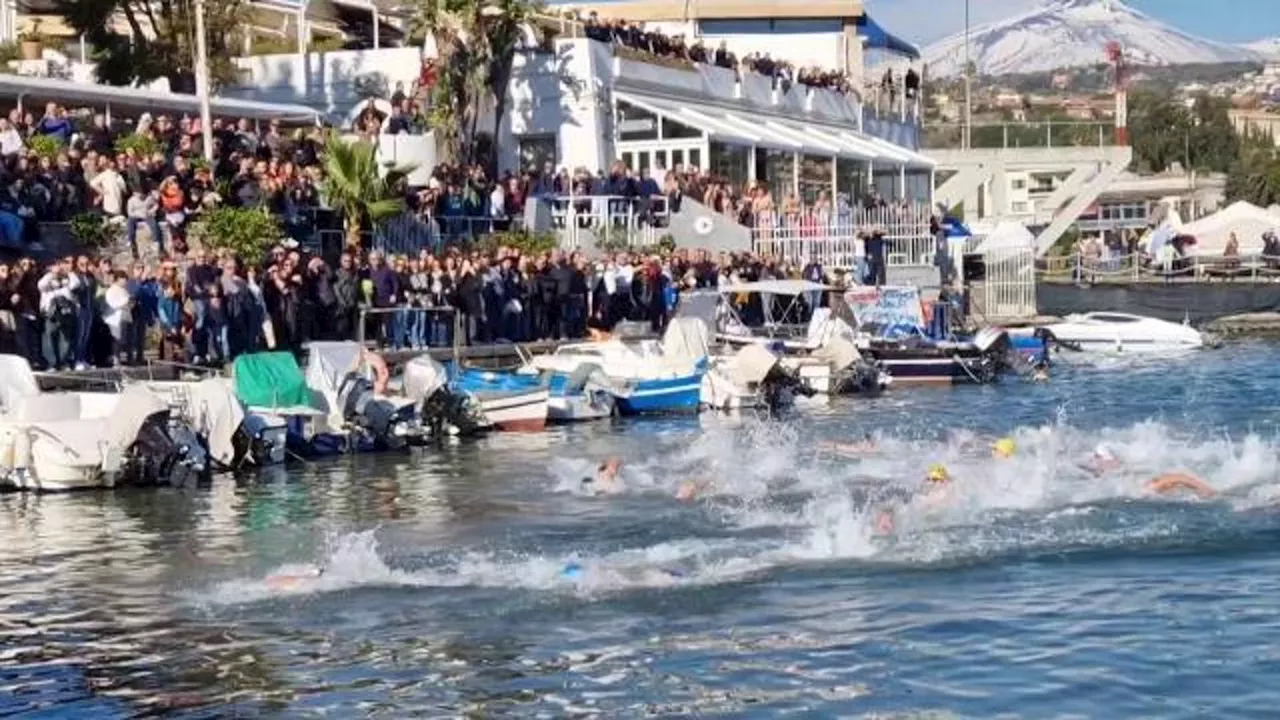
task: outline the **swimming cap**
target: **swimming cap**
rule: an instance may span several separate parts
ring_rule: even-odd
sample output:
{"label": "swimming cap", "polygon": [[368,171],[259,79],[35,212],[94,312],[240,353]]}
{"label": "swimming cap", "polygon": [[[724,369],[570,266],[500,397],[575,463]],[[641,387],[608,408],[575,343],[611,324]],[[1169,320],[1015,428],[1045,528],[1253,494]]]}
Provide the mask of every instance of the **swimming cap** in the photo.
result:
{"label": "swimming cap", "polygon": [[932,482],[944,482],[949,480],[949,474],[945,466],[941,464],[934,464],[929,467],[926,478]]}
{"label": "swimming cap", "polygon": [[1099,458],[1105,460],[1111,460],[1115,459],[1115,453],[1104,443],[1099,443],[1094,450],[1094,454]]}
{"label": "swimming cap", "polygon": [[580,577],[582,570],[581,566],[575,562],[569,562],[561,569],[561,576],[568,579],[573,579]]}
{"label": "swimming cap", "polygon": [[998,456],[1006,458],[1015,454],[1016,450],[1016,443],[1011,437],[1005,437],[996,441],[992,447],[994,453]]}

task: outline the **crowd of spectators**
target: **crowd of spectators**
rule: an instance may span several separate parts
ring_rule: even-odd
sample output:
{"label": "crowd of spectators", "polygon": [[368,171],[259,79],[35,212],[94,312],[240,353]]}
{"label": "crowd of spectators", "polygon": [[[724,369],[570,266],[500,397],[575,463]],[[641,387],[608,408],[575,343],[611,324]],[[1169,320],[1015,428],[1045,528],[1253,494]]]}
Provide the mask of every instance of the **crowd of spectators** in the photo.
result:
{"label": "crowd of spectators", "polygon": [[278,348],[300,352],[307,341],[366,339],[390,349],[421,349],[465,343],[581,338],[592,328],[608,330],[625,321],[643,322],[661,332],[676,305],[679,290],[772,278],[826,279],[820,267],[797,268],[749,254],[719,254],[679,250],[662,254],[608,253],[589,263],[583,255],[556,251],[528,255],[515,248],[499,248],[491,253],[453,249],[435,255],[426,249],[413,256],[347,252],[332,268],[322,258],[285,245],[275,246],[261,264],[246,265],[228,252],[210,253],[197,246],[185,258],[165,260],[154,266],[140,260],[119,268],[108,258],[68,257],[42,265],[29,256],[0,268],[0,352],[20,354],[39,370],[138,364],[152,357],[191,364],[219,365],[247,352]]}
{"label": "crowd of spectators", "polygon": [[730,51],[723,40],[716,48],[709,48],[698,39],[689,44],[682,35],[670,35],[645,29],[641,24],[619,19],[600,18],[594,10],[582,22],[585,35],[591,39],[610,44],[614,44],[658,57],[711,65],[740,72],[745,71],[755,72],[770,78],[783,87],[796,84],[856,94],[857,90],[845,73],[816,67],[798,67],[788,61],[773,57],[768,53],[751,53],[740,58]]}

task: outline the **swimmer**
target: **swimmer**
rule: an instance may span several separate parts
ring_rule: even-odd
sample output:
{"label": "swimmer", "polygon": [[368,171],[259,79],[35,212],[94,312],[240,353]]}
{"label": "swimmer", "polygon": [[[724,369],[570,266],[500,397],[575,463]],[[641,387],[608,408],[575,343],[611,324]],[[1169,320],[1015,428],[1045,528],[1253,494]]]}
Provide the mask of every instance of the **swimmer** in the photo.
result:
{"label": "swimmer", "polygon": [[1201,499],[1208,499],[1218,495],[1217,491],[1201,479],[1186,473],[1172,472],[1163,474],[1148,481],[1144,486],[1144,490],[1151,493],[1161,495],[1168,495],[1182,491],[1191,492]]}
{"label": "swimmer", "polygon": [[[560,575],[562,579],[575,581],[584,579],[585,568],[579,563],[575,561],[569,561],[561,568]],[[660,568],[654,569],[667,579],[674,580],[684,578],[687,574],[682,570],[678,569]]]}
{"label": "swimmer", "polygon": [[1105,443],[1100,443],[1095,448],[1090,458],[1084,462],[1079,466],[1097,477],[1121,468],[1125,465]]}
{"label": "swimmer", "polygon": [[[925,476],[925,486],[918,496],[928,509],[933,509],[943,504],[950,495],[952,478],[944,465],[936,463],[930,466]],[[882,509],[877,514],[875,521],[875,533],[882,535],[892,534],[895,528],[895,524],[893,511],[889,509]]]}
{"label": "swimmer", "polygon": [[877,443],[871,434],[867,433],[860,441],[852,443],[826,442],[821,444],[820,447],[827,450],[847,455],[862,455],[876,452],[878,449]]}
{"label": "swimmer", "polygon": [[1033,381],[1038,383],[1050,381],[1049,380],[1048,364],[1041,362],[1034,366]]}
{"label": "swimmer", "polygon": [[279,591],[292,590],[320,578],[324,573],[324,568],[315,566],[296,573],[287,573],[268,576],[264,581],[269,590]]}
{"label": "swimmer", "polygon": [[1004,437],[997,440],[992,444],[991,449],[993,457],[1000,459],[1007,459],[1012,457],[1016,453],[1017,449],[1016,443],[1012,437]]}
{"label": "swimmer", "polygon": [[621,493],[625,488],[623,482],[619,476],[623,463],[622,459],[616,456],[611,456],[598,466],[594,477],[584,477],[581,482],[580,487],[583,492],[595,495],[609,495]]}

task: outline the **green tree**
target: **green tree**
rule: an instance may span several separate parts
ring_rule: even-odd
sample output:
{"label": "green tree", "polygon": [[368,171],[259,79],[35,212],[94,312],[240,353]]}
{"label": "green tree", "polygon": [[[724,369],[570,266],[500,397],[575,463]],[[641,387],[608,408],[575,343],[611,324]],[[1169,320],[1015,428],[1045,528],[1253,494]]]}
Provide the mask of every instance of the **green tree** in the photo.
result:
{"label": "green tree", "polygon": [[1228,173],[1225,194],[1228,201],[1246,201],[1264,207],[1280,202],[1280,154],[1271,135],[1252,135],[1241,140],[1241,154]]}
{"label": "green tree", "polygon": [[320,188],[329,206],[343,214],[348,246],[357,247],[361,246],[361,232],[364,227],[373,227],[403,212],[406,204],[401,194],[408,174],[415,168],[403,166],[380,170],[377,159],[377,149],[371,142],[364,140],[345,141],[335,133],[330,133],[324,149],[324,161],[325,177]]}
{"label": "green tree", "polygon": [[493,107],[495,120],[493,137],[497,137],[506,109],[506,99],[515,57],[529,22],[542,6],[535,0],[416,0],[411,28],[414,37],[431,37],[436,47],[436,83],[432,89],[430,121],[440,140],[446,162],[465,162],[475,160],[477,125],[482,107]]}
{"label": "green tree", "polygon": [[1129,125],[1134,151],[1134,165],[1140,171],[1163,172],[1176,163],[1190,169],[1213,172],[1227,172],[1240,157],[1240,143],[1228,116],[1229,104],[1225,100],[1206,96],[1196,97],[1192,108],[1164,93],[1140,92],[1132,94],[1130,101]]}
{"label": "green tree", "polygon": [[264,208],[219,207],[205,213],[192,228],[192,237],[212,249],[229,249],[243,264],[254,265],[261,263],[268,249],[284,237],[279,221]]}
{"label": "green tree", "polygon": [[[173,92],[195,92],[195,26],[194,3],[189,0],[54,0],[54,10],[94,48],[92,58],[97,64],[98,79],[106,84],[123,85],[167,78]],[[234,75],[227,41],[246,21],[247,0],[205,0],[205,21],[211,79],[214,84],[230,80]],[[115,31],[117,19],[123,20],[128,33]]]}

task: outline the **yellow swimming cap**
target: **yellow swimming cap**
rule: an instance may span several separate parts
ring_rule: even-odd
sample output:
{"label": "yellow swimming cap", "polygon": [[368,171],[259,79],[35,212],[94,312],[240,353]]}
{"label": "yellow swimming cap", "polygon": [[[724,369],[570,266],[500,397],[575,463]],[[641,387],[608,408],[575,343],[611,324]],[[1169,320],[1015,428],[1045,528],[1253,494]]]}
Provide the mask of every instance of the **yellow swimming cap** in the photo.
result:
{"label": "yellow swimming cap", "polygon": [[995,455],[1002,458],[1008,458],[1015,454],[1016,450],[1016,443],[1011,437],[1005,437],[998,440],[993,444],[992,449]]}
{"label": "yellow swimming cap", "polygon": [[945,482],[949,480],[949,474],[945,466],[941,464],[934,464],[929,467],[926,478],[932,482]]}

